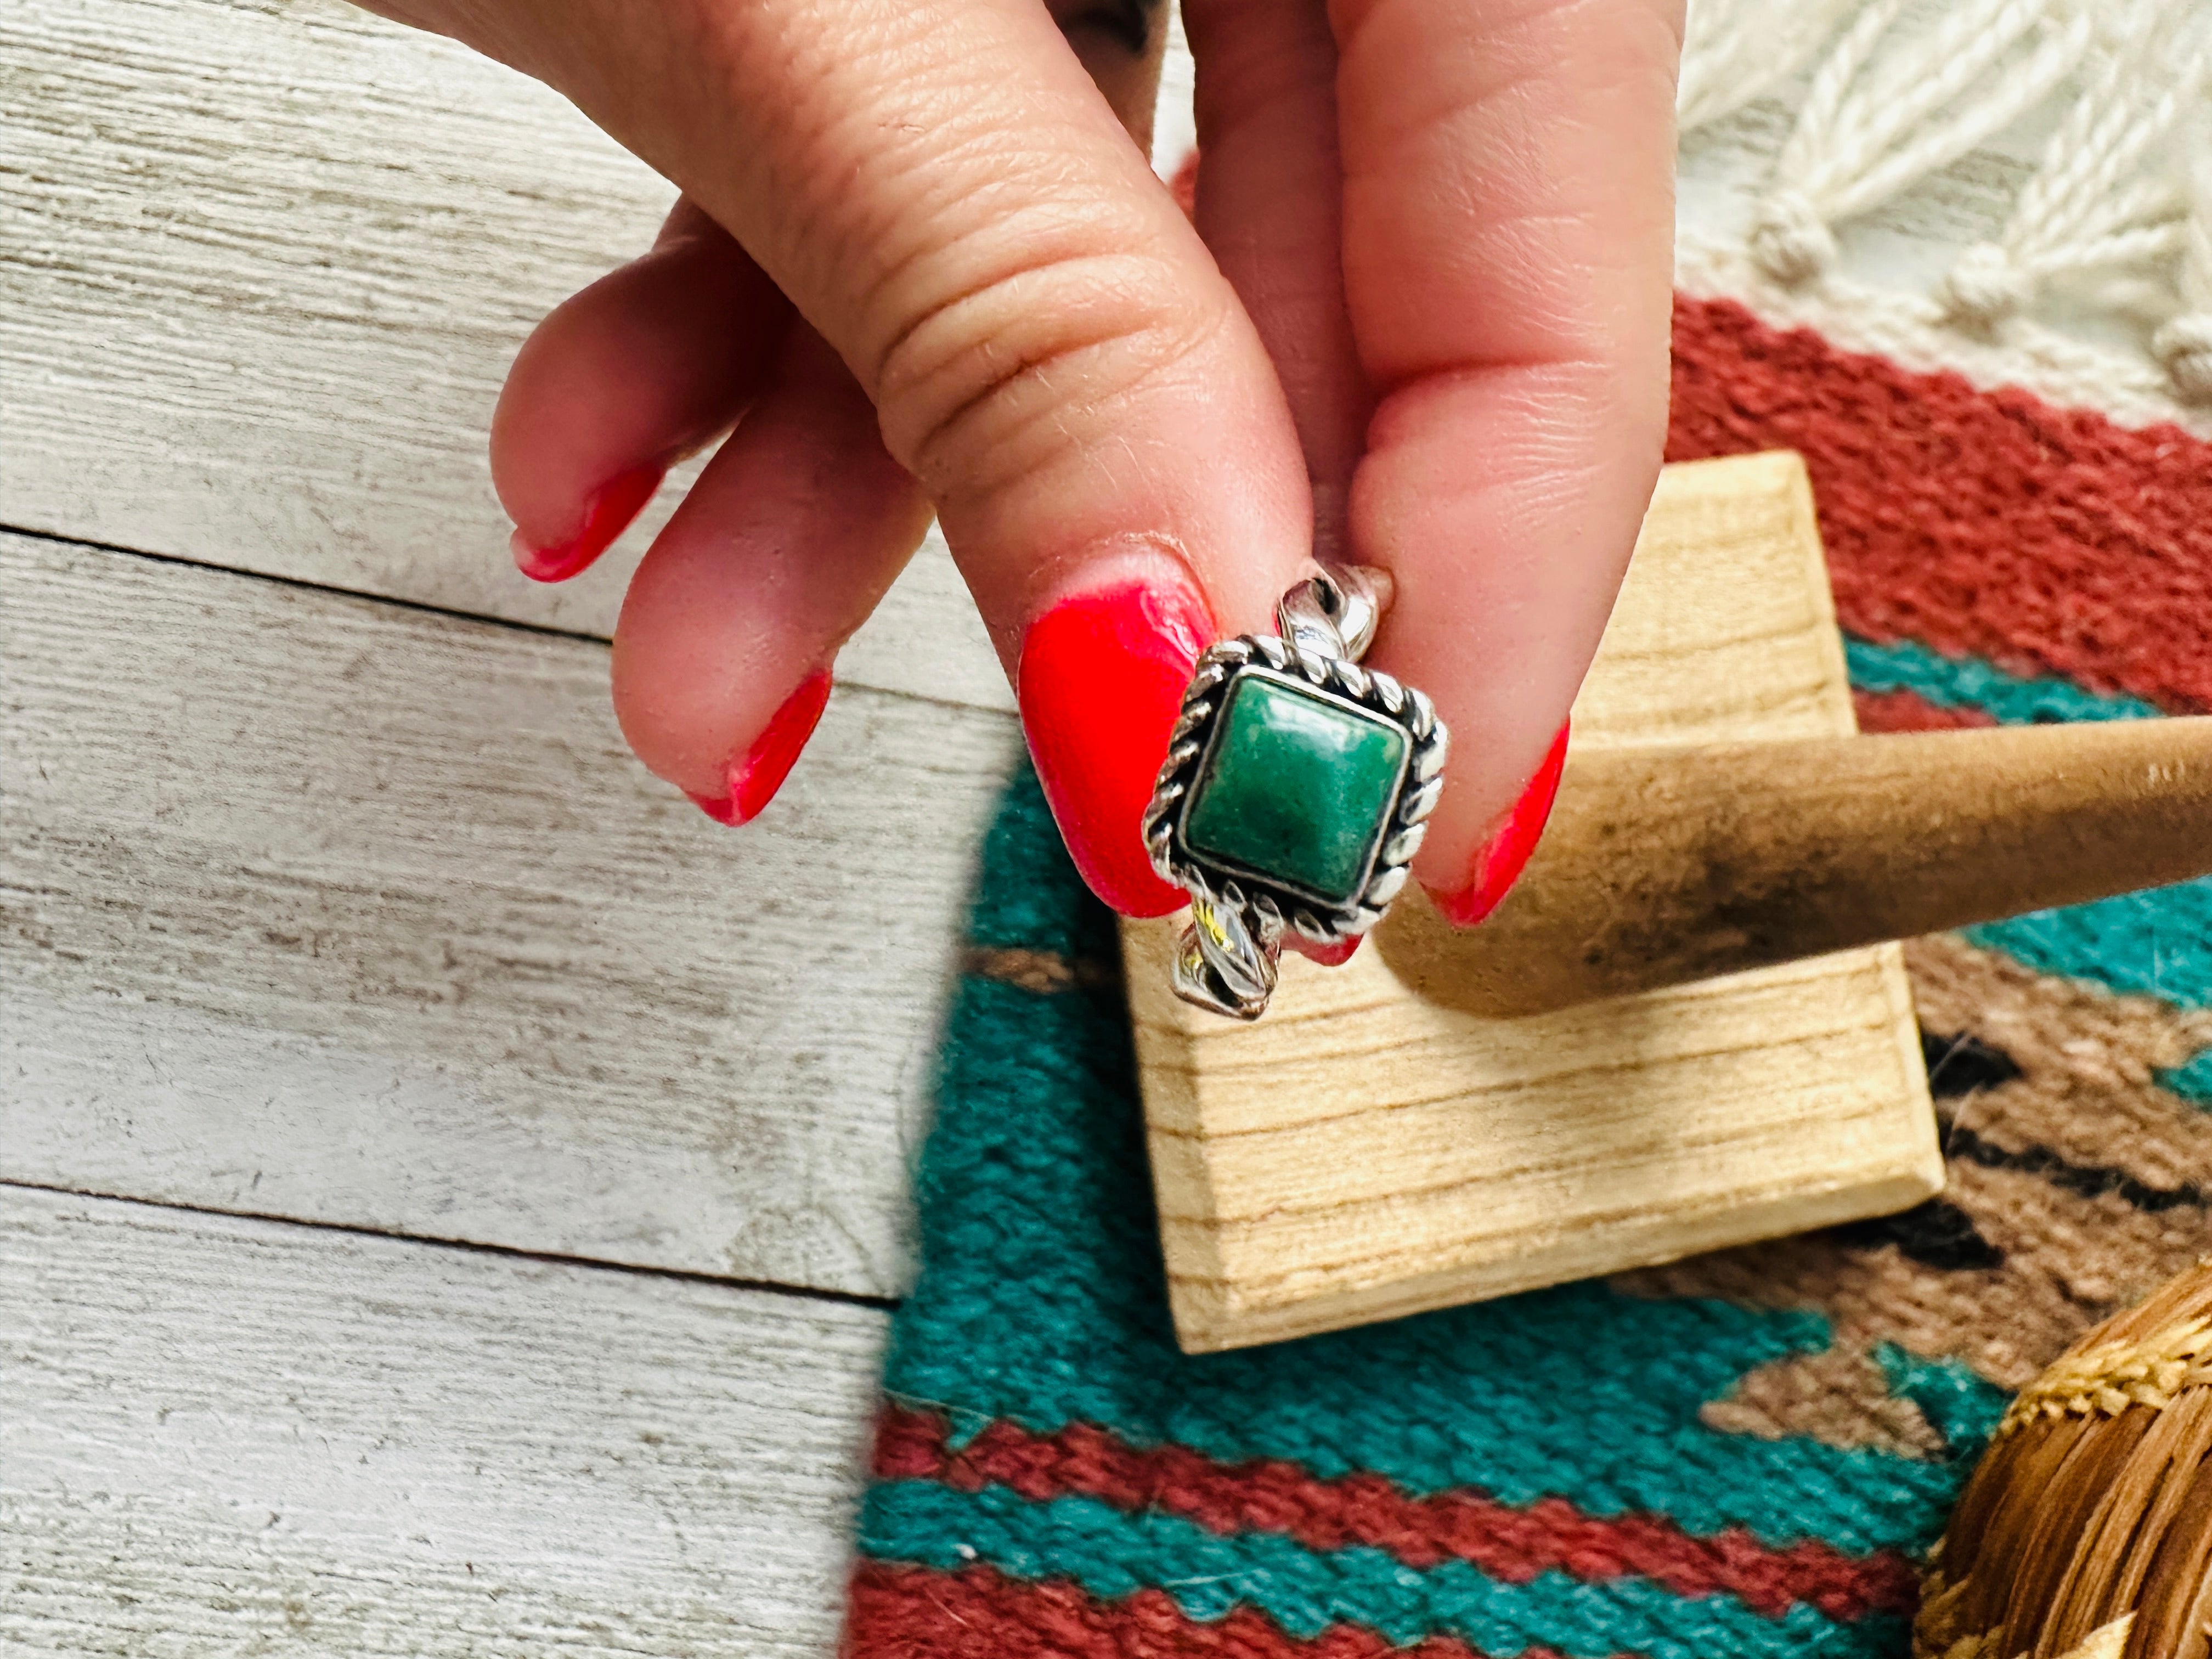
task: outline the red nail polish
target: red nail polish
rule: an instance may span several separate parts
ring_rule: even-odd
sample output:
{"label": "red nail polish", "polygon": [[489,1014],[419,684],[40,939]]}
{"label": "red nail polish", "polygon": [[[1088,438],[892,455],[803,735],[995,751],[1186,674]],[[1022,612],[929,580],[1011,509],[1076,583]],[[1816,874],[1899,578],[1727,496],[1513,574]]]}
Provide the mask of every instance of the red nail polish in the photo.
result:
{"label": "red nail polish", "polygon": [[737,825],[751,821],[775,797],[796,762],[824,711],[833,682],[830,671],[820,669],[805,679],[777,710],[754,743],[727,765],[727,793],[718,799],[687,793],[690,799],[711,817],[724,824]]}
{"label": "red nail polish", "polygon": [[1470,884],[1457,893],[1437,898],[1438,909],[1455,926],[1470,927],[1482,921],[1504,900],[1525,868],[1540,839],[1554,804],[1568,746],[1569,727],[1564,724],[1545,757],[1502,826],[1477,855]]}
{"label": "red nail polish", "polygon": [[1286,933],[1284,940],[1285,945],[1323,967],[1340,967],[1349,962],[1361,945],[1364,936],[1355,936],[1334,945],[1323,945],[1313,943],[1293,933]]}
{"label": "red nail polish", "polygon": [[526,544],[519,530],[510,540],[516,565],[526,576],[540,582],[556,582],[575,575],[591,565],[637,516],[659,488],[666,469],[656,465],[634,468],[611,479],[586,498],[580,526],[570,539],[550,547],[537,548]]}
{"label": "red nail polish", "polygon": [[1139,829],[1196,657],[1215,637],[1215,626],[1202,597],[1187,578],[1171,575],[1120,583],[1065,599],[1030,625],[1023,642],[1018,673],[1019,702],[1028,744],[1046,795],[1075,864],[1093,890],[1115,910],[1133,916],[1160,916],[1181,908],[1186,897],[1154,873],[1142,842]]}

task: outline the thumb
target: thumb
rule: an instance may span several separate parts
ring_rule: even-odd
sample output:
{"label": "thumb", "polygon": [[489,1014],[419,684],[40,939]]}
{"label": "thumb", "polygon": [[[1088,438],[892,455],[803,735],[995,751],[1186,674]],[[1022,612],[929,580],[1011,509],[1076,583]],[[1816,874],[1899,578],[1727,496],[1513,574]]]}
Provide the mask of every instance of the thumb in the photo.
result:
{"label": "thumb", "polygon": [[1311,505],[1291,417],[1257,333],[1211,258],[1038,0],[685,0],[647,12],[597,0],[598,51],[569,46],[529,65],[680,186],[734,235],[843,359],[876,407],[886,447],[923,484],[1016,685],[1040,776],[1079,866],[1103,898],[1127,912],[1160,914],[1181,901],[1150,872],[1138,828],[1195,652],[1217,633],[1267,627],[1273,601],[1303,569],[1311,543]]}

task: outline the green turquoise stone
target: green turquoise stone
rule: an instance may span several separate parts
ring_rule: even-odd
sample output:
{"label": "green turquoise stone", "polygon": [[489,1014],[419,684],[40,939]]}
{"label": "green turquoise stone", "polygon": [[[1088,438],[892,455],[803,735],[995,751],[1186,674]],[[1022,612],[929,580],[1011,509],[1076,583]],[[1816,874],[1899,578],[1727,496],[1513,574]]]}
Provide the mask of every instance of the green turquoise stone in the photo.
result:
{"label": "green turquoise stone", "polygon": [[1346,902],[1359,892],[1399,788],[1409,749],[1408,733],[1390,720],[1292,683],[1248,672],[1234,679],[1185,811],[1182,835],[1187,847],[1201,860],[1262,878],[1333,904]]}

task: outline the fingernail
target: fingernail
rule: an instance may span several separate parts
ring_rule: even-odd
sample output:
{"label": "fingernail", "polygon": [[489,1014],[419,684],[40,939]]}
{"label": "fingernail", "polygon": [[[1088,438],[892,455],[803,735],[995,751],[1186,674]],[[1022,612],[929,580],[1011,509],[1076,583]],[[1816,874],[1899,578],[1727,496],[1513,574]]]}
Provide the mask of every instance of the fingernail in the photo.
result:
{"label": "fingernail", "polygon": [[1047,799],[1077,867],[1095,892],[1115,910],[1133,916],[1157,916],[1181,908],[1186,896],[1153,872],[1139,830],[1197,655],[1215,638],[1215,626],[1203,596],[1181,568],[1162,556],[1144,574],[1063,598],[1031,623],[1022,643],[1017,690],[1027,741]]}
{"label": "fingernail", "polygon": [[1319,965],[1326,967],[1340,967],[1347,963],[1358,951],[1364,935],[1354,936],[1334,945],[1322,945],[1293,933],[1285,933],[1285,944]]}
{"label": "fingernail", "polygon": [[1569,741],[1569,727],[1564,724],[1545,757],[1500,828],[1477,854],[1470,883],[1457,893],[1438,897],[1437,908],[1455,926],[1470,927],[1482,921],[1502,902],[1521,876],[1542,836],[1556,798]]}
{"label": "fingernail", "polygon": [[620,473],[586,497],[580,529],[567,541],[547,547],[532,547],[518,530],[511,536],[510,547],[516,564],[524,575],[539,582],[556,582],[575,575],[592,563],[630,524],[654,495],[665,476],[665,467],[653,464]]}
{"label": "fingernail", "polygon": [[727,792],[719,799],[686,792],[690,799],[715,821],[730,826],[749,823],[774,799],[793,768],[823,713],[832,685],[832,676],[827,669],[813,672],[780,707],[752,744],[727,764]]}

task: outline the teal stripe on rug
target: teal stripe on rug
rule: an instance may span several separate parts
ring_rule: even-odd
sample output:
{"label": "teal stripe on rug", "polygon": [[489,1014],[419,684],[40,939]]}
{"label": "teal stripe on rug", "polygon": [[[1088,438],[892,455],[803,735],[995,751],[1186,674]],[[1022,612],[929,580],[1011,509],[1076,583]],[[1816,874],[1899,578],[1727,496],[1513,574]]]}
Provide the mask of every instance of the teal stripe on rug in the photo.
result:
{"label": "teal stripe on rug", "polygon": [[[1961,930],[1972,942],[2005,953],[2040,971],[2090,981],[2122,993],[2152,996],[2185,1009],[2212,1006],[2212,878],[2058,909],[2045,911]],[[2168,1077],[2194,1076],[2195,1061]]]}
{"label": "teal stripe on rug", "polygon": [[2212,1048],[2201,1052],[2180,1066],[2162,1070],[2156,1074],[2156,1080],[2168,1090],[2201,1106],[2212,1104]]}
{"label": "teal stripe on rug", "polygon": [[1854,687],[1874,692],[1912,691],[1940,707],[1978,708],[2008,724],[2154,718],[2162,713],[2154,705],[2130,696],[2098,695],[2057,677],[2028,678],[2013,675],[1978,659],[1946,657],[1911,641],[1881,645],[1845,635],[1844,643],[1850,678]]}
{"label": "teal stripe on rug", "polygon": [[1400,1647],[1434,1635],[1456,1636],[1486,1654],[1511,1655],[1540,1644],[1581,1659],[1632,1653],[1654,1659],[1875,1659],[1902,1651],[1907,1636],[1903,1620],[1882,1615],[1846,1626],[1801,1602],[1778,1620],[1755,1613],[1730,1594],[1686,1599],[1639,1578],[1589,1584],[1551,1571],[1520,1585],[1499,1582],[1462,1560],[1417,1571],[1381,1550],[1362,1546],[1316,1553],[1278,1533],[1218,1535],[1180,1517],[1155,1511],[1124,1512],[1084,1497],[1033,1504],[1000,1486],[971,1494],[927,1482],[895,1482],[872,1487],[864,1505],[858,1540],[865,1554],[952,1573],[980,1561],[1018,1579],[1071,1578],[1098,1599],[1119,1601],[1144,1587],[1164,1589],[1193,1620],[1212,1622],[1242,1604],[1261,1609],[1293,1636],[1310,1641],[1340,1622],[1370,1627]]}

